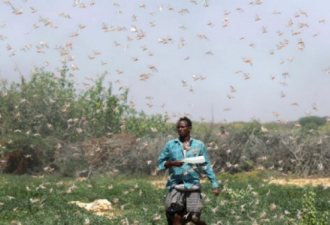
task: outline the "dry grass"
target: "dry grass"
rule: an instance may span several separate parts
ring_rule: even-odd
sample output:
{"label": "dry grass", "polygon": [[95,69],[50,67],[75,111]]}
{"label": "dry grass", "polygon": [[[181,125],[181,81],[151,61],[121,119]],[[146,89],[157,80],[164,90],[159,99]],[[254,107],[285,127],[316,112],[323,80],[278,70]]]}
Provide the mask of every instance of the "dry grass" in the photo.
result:
{"label": "dry grass", "polygon": [[330,186],[330,178],[303,178],[299,179],[274,179],[269,182],[269,183],[273,184],[288,185],[294,185],[302,187],[305,186],[309,185],[310,186],[316,186],[320,185],[326,187]]}

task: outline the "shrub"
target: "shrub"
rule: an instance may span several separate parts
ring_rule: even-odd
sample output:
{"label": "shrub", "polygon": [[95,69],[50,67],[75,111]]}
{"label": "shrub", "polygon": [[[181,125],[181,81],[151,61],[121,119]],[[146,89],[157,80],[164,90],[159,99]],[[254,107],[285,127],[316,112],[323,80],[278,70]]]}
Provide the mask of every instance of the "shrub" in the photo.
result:
{"label": "shrub", "polygon": [[314,131],[318,130],[319,127],[325,124],[326,124],[327,121],[325,117],[311,116],[307,116],[309,117],[305,117],[301,118],[298,120],[300,125],[302,126],[302,130],[304,133],[308,133],[309,131],[316,130]]}
{"label": "shrub", "polygon": [[0,141],[0,144],[3,148],[2,152],[6,157],[7,161],[4,167],[4,172],[9,173],[21,174],[29,172],[30,173],[40,172],[42,170],[42,166],[52,161],[53,159],[52,151],[53,151],[52,143],[48,140],[42,139],[38,137],[31,137],[20,134],[16,135],[9,135],[4,138]]}
{"label": "shrub", "polygon": [[315,202],[315,198],[316,194],[311,190],[308,190],[304,193],[303,198],[303,209],[301,218],[300,222],[301,224],[316,225],[327,225],[329,221],[329,213],[326,211],[323,212],[318,214],[316,209]]}
{"label": "shrub", "polygon": [[251,135],[255,135],[257,136],[262,134],[261,129],[261,125],[259,121],[255,120],[254,120],[250,122],[245,124],[242,129],[241,132],[245,138],[247,138],[251,136]]}

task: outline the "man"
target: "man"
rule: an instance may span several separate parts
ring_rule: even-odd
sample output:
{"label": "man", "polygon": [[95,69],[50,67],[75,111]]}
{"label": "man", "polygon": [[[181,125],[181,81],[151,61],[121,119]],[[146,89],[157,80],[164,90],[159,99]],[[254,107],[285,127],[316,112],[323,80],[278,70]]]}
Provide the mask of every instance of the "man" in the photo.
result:
{"label": "man", "polygon": [[[203,142],[190,137],[190,133],[192,129],[192,123],[190,119],[186,117],[182,117],[177,123],[177,131],[180,137],[166,143],[158,159],[158,169],[169,169],[169,178],[166,187],[169,191],[166,200],[166,214],[168,225],[180,225],[188,223],[190,221],[197,225],[206,225],[206,223],[200,219],[202,208],[202,201],[199,169],[203,170],[206,174],[211,182],[213,190],[214,196],[219,196],[219,187],[208,156],[207,150]],[[199,156],[205,156],[205,162],[201,164],[193,164],[181,162],[185,158],[196,157]]]}

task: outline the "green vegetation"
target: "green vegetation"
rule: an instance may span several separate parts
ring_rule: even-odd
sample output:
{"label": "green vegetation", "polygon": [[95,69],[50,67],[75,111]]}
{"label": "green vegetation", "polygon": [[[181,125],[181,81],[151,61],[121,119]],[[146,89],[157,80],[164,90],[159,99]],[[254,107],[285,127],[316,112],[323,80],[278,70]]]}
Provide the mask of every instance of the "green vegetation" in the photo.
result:
{"label": "green vegetation", "polygon": [[329,222],[329,213],[328,211],[318,212],[315,205],[315,200],[316,194],[312,191],[314,190],[309,190],[307,189],[304,194],[303,201],[303,208],[302,219],[299,221],[303,224],[316,225],[327,225]]}
{"label": "green vegetation", "polygon": [[[4,79],[0,84],[0,168],[2,172],[14,174],[30,174],[20,176],[0,175],[0,225],[7,224],[137,224],[165,224],[163,203],[166,195],[164,188],[158,189],[151,184],[152,178],[161,179],[155,170],[158,156],[166,141],[176,136],[175,127],[171,124],[169,115],[148,115],[144,112],[138,112],[128,100],[129,90],[124,89],[118,94],[114,94],[111,83],[104,85],[105,73],[89,84],[87,89],[77,90],[65,65],[59,77],[42,69],[35,69],[29,81],[22,77],[20,83],[8,84]],[[327,224],[328,218],[330,190],[323,187],[305,188],[271,185],[263,181],[273,174],[283,174],[295,176],[328,176],[330,172],[330,126],[327,118],[315,117],[305,117],[296,122],[262,124],[257,120],[224,124],[194,122],[192,136],[205,142],[216,174],[220,174],[222,182],[221,196],[215,200],[208,185],[204,185],[204,205],[203,218],[211,224]],[[114,215],[111,219],[89,213],[75,205],[68,204],[69,201],[92,202],[97,199],[107,199],[112,202]]]}
{"label": "green vegetation", "polygon": [[300,117],[299,122],[302,126],[303,127],[310,128],[308,129],[316,128],[325,124],[327,123],[326,118],[322,117],[314,116],[309,116],[305,117],[301,118]]}
{"label": "green vegetation", "polygon": [[299,123],[300,123],[302,127],[302,131],[307,134],[314,131],[318,131],[318,128],[326,124],[326,118],[324,118],[316,116],[308,116],[299,119]]}
{"label": "green vegetation", "polygon": [[[161,181],[162,178],[136,175],[126,176],[108,176],[104,175],[82,180],[66,179],[54,176],[41,178],[37,177],[23,176],[1,175],[0,218],[0,224],[18,224],[18,222],[31,225],[48,224],[61,224],[80,225],[88,221],[92,224],[121,224],[127,220],[131,224],[166,224],[164,209],[164,204],[166,193],[164,182],[159,189],[152,185],[152,181]],[[221,194],[217,199],[213,197],[210,186],[208,182],[203,185],[203,202],[204,207],[202,217],[210,224],[220,223],[225,224],[295,224],[325,224],[330,208],[328,202],[330,198],[330,190],[322,187],[308,187],[302,188],[294,186],[282,186],[270,184],[262,180],[269,174],[257,172],[251,173],[241,173],[233,176],[225,173],[218,178],[222,181]],[[69,204],[70,200],[90,203],[98,199],[106,199],[112,203],[112,218],[93,214],[73,204]]]}
{"label": "green vegetation", "polygon": [[[29,79],[22,77],[20,82],[9,84],[3,79],[0,85],[0,158],[4,163],[0,163],[0,169],[8,173],[22,174],[27,172],[31,174],[53,170],[57,174],[74,177],[78,174],[85,173],[95,175],[117,170],[127,173],[135,172],[149,174],[153,172],[156,165],[156,159],[165,142],[176,135],[175,128],[170,122],[170,116],[165,114],[148,115],[144,112],[139,112],[134,109],[134,104],[128,101],[129,90],[124,88],[116,95],[113,90],[112,83],[104,84],[106,72],[86,85],[86,89],[77,89],[67,68],[64,64],[59,76],[36,68]],[[257,120],[224,124],[194,122],[192,135],[206,143],[214,165],[214,171],[218,173],[224,171],[233,173],[258,169],[269,169],[300,176],[319,175],[324,176],[330,174],[328,163],[330,159],[330,126],[326,118],[311,116],[302,118],[297,122],[287,122],[262,124]],[[11,167],[22,167],[8,169],[8,154],[12,152],[19,152],[11,161]],[[25,160],[29,156],[30,161]]]}
{"label": "green vegetation", "polygon": [[151,128],[156,128],[158,132],[167,132],[170,128],[167,124],[168,117],[158,115],[148,116],[143,112],[138,112],[127,102],[128,90],[126,89],[118,95],[113,94],[112,84],[104,85],[104,80],[106,73],[94,80],[88,89],[78,91],[68,72],[68,68],[64,66],[59,77],[52,73],[36,68],[29,81],[22,77],[20,83],[13,83],[9,85],[4,79],[0,85],[0,136],[4,136],[21,133],[33,137],[39,137],[46,138],[50,137],[62,140],[75,141],[98,137],[102,136],[108,133],[116,133],[127,132],[138,136],[142,136],[150,133]]}

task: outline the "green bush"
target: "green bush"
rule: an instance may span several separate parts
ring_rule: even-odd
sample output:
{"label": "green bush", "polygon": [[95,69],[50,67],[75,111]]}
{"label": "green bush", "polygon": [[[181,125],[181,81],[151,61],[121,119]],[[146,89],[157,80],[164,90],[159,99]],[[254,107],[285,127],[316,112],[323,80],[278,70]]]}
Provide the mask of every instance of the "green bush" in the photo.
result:
{"label": "green bush", "polygon": [[304,117],[299,119],[298,121],[299,123],[302,127],[302,131],[306,133],[307,133],[314,130],[317,131],[319,127],[320,127],[326,124],[327,121],[325,117],[311,116],[307,116],[309,117]]}
{"label": "green bush", "polygon": [[30,172],[38,172],[42,171],[42,167],[47,164],[53,161],[53,143],[49,140],[43,139],[39,137],[31,137],[21,134],[17,134],[15,135],[8,135],[0,140],[0,146],[2,146],[2,154],[5,155],[11,152],[16,151],[21,153],[25,157],[31,159],[29,167]]}
{"label": "green bush", "polygon": [[241,133],[245,138],[249,138],[252,134],[253,135],[257,136],[262,134],[261,130],[261,126],[260,122],[256,120],[252,120],[251,122],[244,124],[243,129],[242,127]]}
{"label": "green bush", "polygon": [[327,225],[329,222],[329,212],[325,211],[320,213],[316,210],[315,201],[316,194],[312,190],[308,190],[304,193],[303,198],[303,206],[302,217],[300,223],[300,224],[305,225],[305,224],[312,225]]}

